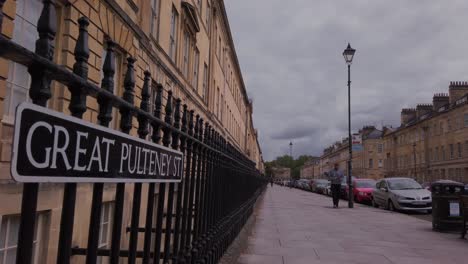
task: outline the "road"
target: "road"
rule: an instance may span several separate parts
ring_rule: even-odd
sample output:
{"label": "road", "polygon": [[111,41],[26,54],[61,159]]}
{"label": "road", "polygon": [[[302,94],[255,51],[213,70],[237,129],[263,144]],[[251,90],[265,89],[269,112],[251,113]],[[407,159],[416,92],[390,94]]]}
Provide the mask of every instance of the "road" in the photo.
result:
{"label": "road", "polygon": [[255,263],[283,264],[346,263],[388,263],[393,264],[400,263],[423,264],[436,263],[468,263],[466,252],[468,245],[468,241],[460,239],[458,234],[440,233],[432,231],[430,222],[411,215],[397,213],[358,204],[352,209],[347,208],[347,203],[342,201],[339,209],[332,208],[331,198],[313,193],[277,186],[268,188],[259,200],[254,213],[254,224],[245,242],[245,248],[236,263],[240,264]]}

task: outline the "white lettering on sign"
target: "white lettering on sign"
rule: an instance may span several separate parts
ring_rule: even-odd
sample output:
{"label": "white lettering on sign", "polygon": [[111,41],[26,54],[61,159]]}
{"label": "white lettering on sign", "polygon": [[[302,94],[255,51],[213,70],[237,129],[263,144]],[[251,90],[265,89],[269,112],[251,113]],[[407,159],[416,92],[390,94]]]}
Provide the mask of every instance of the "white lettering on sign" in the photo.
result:
{"label": "white lettering on sign", "polygon": [[39,121],[32,125],[28,132],[26,142],[26,151],[29,162],[35,167],[38,168],[47,168],[49,165],[51,147],[45,148],[45,161],[41,163],[37,162],[34,158],[32,154],[32,147],[31,145],[32,141],[32,137],[37,128],[42,127],[43,127],[47,128],[49,132],[52,132],[52,126],[45,122],[41,121]]}
{"label": "white lettering on sign", "polygon": [[176,182],[181,180],[184,170],[183,153],[172,149],[107,128],[103,127],[38,106],[24,103],[17,108],[11,168],[12,175],[15,180],[21,182]]}

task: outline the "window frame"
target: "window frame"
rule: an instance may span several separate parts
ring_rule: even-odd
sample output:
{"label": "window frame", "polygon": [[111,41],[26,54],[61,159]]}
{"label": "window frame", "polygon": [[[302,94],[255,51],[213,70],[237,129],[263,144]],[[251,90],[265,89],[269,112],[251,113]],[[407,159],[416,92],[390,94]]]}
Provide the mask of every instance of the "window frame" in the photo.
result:
{"label": "window frame", "polygon": [[169,49],[169,56],[172,60],[174,62],[178,61],[177,60],[177,45],[178,19],[179,15],[174,5],[172,7],[171,15],[170,28]]}

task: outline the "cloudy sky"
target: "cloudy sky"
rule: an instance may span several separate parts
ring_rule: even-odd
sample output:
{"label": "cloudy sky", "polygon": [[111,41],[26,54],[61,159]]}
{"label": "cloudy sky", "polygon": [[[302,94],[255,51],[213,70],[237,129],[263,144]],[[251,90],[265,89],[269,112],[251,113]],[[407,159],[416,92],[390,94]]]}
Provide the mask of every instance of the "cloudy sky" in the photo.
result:
{"label": "cloudy sky", "polygon": [[418,1],[396,0],[389,1],[375,0],[332,1],[326,0],[225,0],[226,7],[245,83],[250,97],[254,102],[254,123],[259,132],[260,142],[266,161],[289,152],[289,142],[293,141],[293,156],[304,154],[321,155],[323,148],[347,136],[347,72],[342,53],[348,42],[357,50],[352,67],[352,127],[355,131],[364,125],[399,125],[401,108],[414,106],[418,103],[430,103],[435,92],[448,92],[449,81],[468,80],[468,22],[467,17],[468,1],[460,0],[441,1],[437,0]]}

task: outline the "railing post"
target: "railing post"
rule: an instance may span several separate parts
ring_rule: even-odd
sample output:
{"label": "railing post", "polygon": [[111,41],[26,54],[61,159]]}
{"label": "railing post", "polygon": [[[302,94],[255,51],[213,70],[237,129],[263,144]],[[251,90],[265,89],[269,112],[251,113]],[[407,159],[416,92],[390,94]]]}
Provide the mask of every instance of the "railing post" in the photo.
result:
{"label": "railing post", "polygon": [[[57,263],[67,264],[70,262],[74,220],[76,197],[76,183],[66,183],[64,189],[61,218],[59,239],[58,250]],[[75,63],[73,67],[73,72],[84,79],[88,79],[88,64],[87,62],[89,57],[88,36],[87,28],[89,24],[87,17],[82,17],[77,20],[80,26],[78,39],[74,51],[75,59]],[[86,94],[81,87],[70,86],[71,98],[69,106],[69,110],[73,116],[81,119],[87,107],[86,104]]]}
{"label": "railing post", "polygon": [[[130,236],[128,264],[134,264],[136,260],[136,255],[138,239],[138,234],[139,220],[141,205],[141,199],[142,183],[134,183],[134,192],[132,210],[132,215]],[[140,109],[146,112],[149,112],[149,102],[150,96],[149,89],[150,73],[147,71],[144,72],[145,77],[144,79],[144,83],[141,94],[142,100],[141,99]],[[138,134],[141,139],[145,139],[149,132],[148,129],[148,122],[147,118],[143,115],[139,115],[138,118],[139,127],[138,128]]]}
{"label": "railing post", "polygon": [[[90,222],[88,236],[88,241],[86,259],[86,264],[95,264],[97,260],[97,255],[100,225],[102,202],[103,189],[104,183],[94,183],[93,188],[92,205],[91,209]],[[113,94],[114,88],[115,60],[114,49],[115,43],[109,40],[107,43],[107,53],[103,67],[104,78],[102,79],[101,88]],[[107,127],[112,119],[112,108],[111,99],[99,93],[98,98],[99,109],[98,120],[100,125]]]}
{"label": "railing post", "polygon": [[[161,248],[162,230],[164,207],[165,195],[165,184],[163,189],[161,184],[159,182],[158,199],[156,217],[156,224],[154,250],[153,259],[153,263],[160,263]],[[157,86],[157,95],[155,101],[155,105],[154,116],[159,119],[161,119],[162,99],[163,87],[159,83]],[[159,143],[161,139],[160,132],[160,125],[156,123],[152,123],[153,130],[152,139],[154,143]]]}
{"label": "railing post", "polygon": [[[174,195],[175,183],[169,183],[168,189],[166,213],[165,239],[164,248],[163,264],[169,263],[169,259],[171,258],[171,249],[170,245],[172,233],[173,210],[174,200]],[[173,110],[172,106],[173,104],[172,91],[169,91],[165,111],[165,121],[167,125],[172,126],[173,124]],[[167,147],[171,144],[171,136],[172,134],[170,129],[167,127],[163,129],[164,133],[163,138],[163,145]],[[178,144],[178,142],[172,142],[173,146]]]}
{"label": "railing post", "polygon": [[[177,263],[178,256],[179,252],[180,232],[181,219],[182,215],[182,196],[184,189],[185,184],[183,180],[182,182],[178,183],[176,203],[176,217],[174,227],[174,233],[173,248],[172,250],[173,254],[172,259],[173,263]],[[184,155],[185,149],[185,145],[184,147],[185,140],[179,136],[179,131],[181,128],[181,114],[180,116],[181,108],[181,101],[179,98],[176,100],[176,104],[174,116],[174,126],[177,130],[173,132],[172,147],[177,150],[179,147],[179,138],[180,140],[180,150]],[[186,118],[186,109],[183,114]]]}
{"label": "railing post", "polygon": [[[150,183],[148,187],[147,205],[147,209],[145,223],[144,243],[143,250],[143,259],[142,264],[148,264],[150,260],[151,246],[152,229],[154,209],[154,201],[155,183]],[[144,82],[144,87],[145,93],[149,90],[151,79],[151,75],[149,71],[144,72],[145,77]]]}
{"label": "railing post", "polygon": [[[33,242],[36,218],[38,191],[39,183],[25,183],[23,186],[23,192],[21,210],[21,217],[18,238],[17,257],[16,264],[27,264],[32,263],[33,246]],[[50,0],[45,0],[43,8],[38,22],[38,26],[37,30],[39,34],[39,38],[36,42],[36,48],[35,53],[49,60],[53,60],[54,48],[54,42],[56,30],[56,17],[55,8]],[[51,81],[48,74],[38,65],[32,65],[28,70],[31,76],[31,84],[29,94],[34,104],[46,107],[48,101],[51,97],[50,85]]]}

